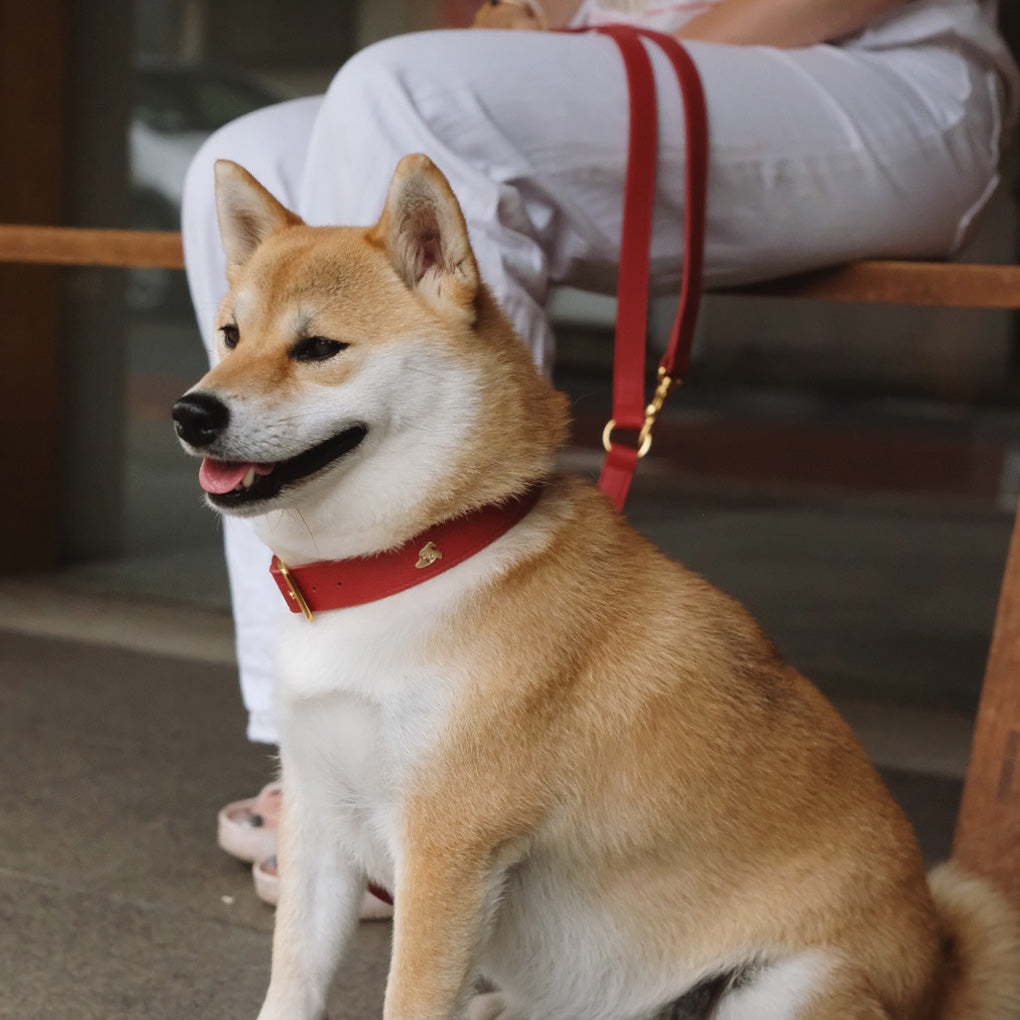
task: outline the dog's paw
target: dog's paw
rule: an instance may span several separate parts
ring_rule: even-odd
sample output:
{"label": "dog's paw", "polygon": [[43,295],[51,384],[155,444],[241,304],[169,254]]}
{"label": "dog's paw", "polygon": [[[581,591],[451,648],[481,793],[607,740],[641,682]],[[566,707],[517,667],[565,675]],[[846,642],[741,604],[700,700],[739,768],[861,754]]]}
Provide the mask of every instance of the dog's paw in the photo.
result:
{"label": "dog's paw", "polygon": [[506,1002],[501,992],[492,992],[474,996],[469,1002],[465,1016],[467,1020],[527,1020],[524,1017],[508,1012]]}

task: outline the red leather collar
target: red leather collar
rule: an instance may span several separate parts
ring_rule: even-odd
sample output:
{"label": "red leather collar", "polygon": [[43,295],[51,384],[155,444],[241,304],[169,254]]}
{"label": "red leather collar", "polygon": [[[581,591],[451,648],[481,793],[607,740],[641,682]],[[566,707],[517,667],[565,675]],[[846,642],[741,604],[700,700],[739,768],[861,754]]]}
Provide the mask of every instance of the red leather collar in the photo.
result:
{"label": "red leather collar", "polygon": [[378,555],[312,563],[296,567],[287,567],[274,555],[270,570],[290,610],[295,613],[303,612],[309,620],[318,612],[368,603],[408,589],[452,568],[480,551],[508,531],[533,508],[543,490],[540,486],[519,497],[497,504],[491,504],[434,526],[395,549]]}

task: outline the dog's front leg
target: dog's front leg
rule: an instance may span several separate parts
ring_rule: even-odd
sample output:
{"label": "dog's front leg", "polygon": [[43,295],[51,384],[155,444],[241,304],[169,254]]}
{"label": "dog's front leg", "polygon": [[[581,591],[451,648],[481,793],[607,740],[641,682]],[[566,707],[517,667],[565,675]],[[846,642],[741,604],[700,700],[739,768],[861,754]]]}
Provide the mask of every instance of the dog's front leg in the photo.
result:
{"label": "dog's front leg", "polygon": [[486,861],[474,854],[443,846],[429,847],[412,844],[396,879],[394,948],[385,999],[384,1020],[451,1020],[466,1000],[473,979],[473,967],[479,940],[495,900],[494,877]]}
{"label": "dog's front leg", "polygon": [[321,804],[317,807],[304,801],[299,792],[288,785],[285,765],[278,848],[280,896],[275,919],[270,986],[258,1020],[320,1020],[325,1017],[328,992],[339,963],[357,923],[358,910],[364,890],[364,876],[338,847],[335,819],[331,819]]}

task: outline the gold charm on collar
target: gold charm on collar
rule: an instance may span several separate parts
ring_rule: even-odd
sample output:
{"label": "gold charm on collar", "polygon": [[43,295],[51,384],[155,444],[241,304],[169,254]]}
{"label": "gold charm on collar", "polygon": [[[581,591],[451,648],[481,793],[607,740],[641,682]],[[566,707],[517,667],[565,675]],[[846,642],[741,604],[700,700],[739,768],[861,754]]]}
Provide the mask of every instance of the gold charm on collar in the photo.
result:
{"label": "gold charm on collar", "polygon": [[416,564],[416,569],[424,569],[431,566],[435,563],[443,558],[442,552],[430,541],[420,550],[418,560]]}

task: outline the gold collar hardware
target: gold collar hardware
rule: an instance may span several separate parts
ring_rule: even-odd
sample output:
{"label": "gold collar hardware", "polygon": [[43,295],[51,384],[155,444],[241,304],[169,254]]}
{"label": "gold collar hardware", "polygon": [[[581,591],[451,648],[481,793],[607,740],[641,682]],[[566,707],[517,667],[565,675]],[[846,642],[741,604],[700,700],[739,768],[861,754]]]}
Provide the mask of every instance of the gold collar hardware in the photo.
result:
{"label": "gold collar hardware", "polygon": [[286,582],[290,596],[299,607],[307,620],[311,621],[314,619],[314,615],[307,602],[299,586],[284,563],[277,557],[277,562],[280,573]]}
{"label": "gold collar hardware", "polygon": [[416,569],[424,569],[431,566],[443,558],[443,554],[436,546],[434,542],[430,541],[420,550],[416,565]]}

